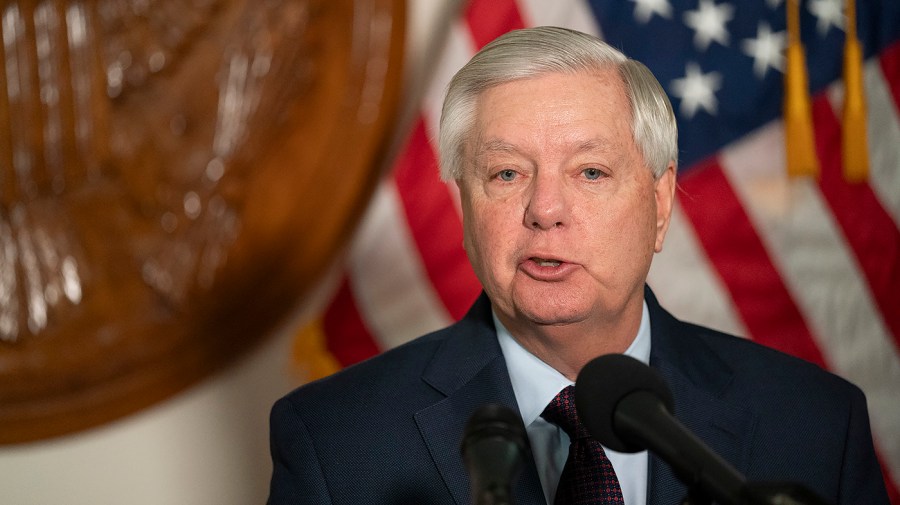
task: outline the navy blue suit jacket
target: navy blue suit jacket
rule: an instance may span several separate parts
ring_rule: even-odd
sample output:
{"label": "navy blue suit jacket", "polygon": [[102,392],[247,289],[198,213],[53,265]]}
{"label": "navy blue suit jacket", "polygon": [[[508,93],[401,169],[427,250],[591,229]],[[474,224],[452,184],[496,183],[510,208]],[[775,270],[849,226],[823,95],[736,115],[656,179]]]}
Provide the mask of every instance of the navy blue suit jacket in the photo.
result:
{"label": "navy blue suit jacket", "polygon": [[[459,452],[464,426],[472,412],[488,403],[500,403],[518,409],[493,325],[489,300],[482,294],[462,321],[292,392],[274,405],[270,421],[273,465],[269,504],[445,504],[468,505],[469,479]],[[660,372],[673,391],[676,417],[750,480],[788,480],[802,482],[835,504],[888,504],[885,488],[874,452],[864,395],[858,388],[818,367],[739,338],[679,321],[659,306],[650,289],[646,290],[652,333],[651,365]],[[651,456],[647,497],[650,504],[679,504],[686,491],[665,463]],[[517,505],[545,503],[533,460],[529,459],[513,490]]]}

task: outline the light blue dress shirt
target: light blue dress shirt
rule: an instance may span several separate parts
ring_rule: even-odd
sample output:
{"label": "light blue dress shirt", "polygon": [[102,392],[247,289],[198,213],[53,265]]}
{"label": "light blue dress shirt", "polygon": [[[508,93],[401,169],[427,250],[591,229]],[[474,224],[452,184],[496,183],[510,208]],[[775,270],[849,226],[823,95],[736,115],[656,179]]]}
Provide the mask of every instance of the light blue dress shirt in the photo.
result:
{"label": "light blue dress shirt", "polygon": [[[524,422],[547,503],[552,505],[559,478],[568,455],[569,437],[561,428],[543,419],[540,415],[548,403],[565,387],[573,383],[556,370],[532,354],[520,345],[494,315],[494,321],[503,355],[506,362],[515,396]],[[618,477],[626,505],[646,505],[648,470],[648,455],[647,451],[631,454],[612,451],[604,447]],[[650,328],[648,308],[645,301],[641,322],[637,335],[625,353],[649,365],[650,345]]]}

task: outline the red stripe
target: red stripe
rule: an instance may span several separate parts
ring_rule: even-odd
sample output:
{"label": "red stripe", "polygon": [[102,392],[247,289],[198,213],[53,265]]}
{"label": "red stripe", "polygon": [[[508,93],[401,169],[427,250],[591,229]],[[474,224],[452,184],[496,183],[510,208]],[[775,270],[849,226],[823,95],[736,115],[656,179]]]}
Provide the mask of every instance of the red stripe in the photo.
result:
{"label": "red stripe", "polygon": [[696,233],[699,240],[732,297],[734,304],[752,338],[763,344],[802,358],[825,367],[824,359],[800,311],[791,296],[745,211],[716,159],[711,159],[694,166],[679,182],[685,194],[679,195],[679,200]]}
{"label": "red stripe", "polygon": [[881,455],[879,449],[881,445],[876,443],[876,453],[881,469],[882,475],[886,488],[889,500],[890,503],[894,505],[900,505],[900,489],[890,472],[887,465],[884,463],[884,459]]}
{"label": "red stripe", "polygon": [[464,16],[476,46],[479,49],[498,36],[511,30],[524,28],[525,24],[521,16],[515,0],[471,0],[466,8]]}
{"label": "red stripe", "polygon": [[326,345],[328,350],[343,367],[353,364],[373,356],[381,352],[360,314],[354,299],[348,278],[345,277],[323,316],[323,330],[326,336]]}
{"label": "red stripe", "polygon": [[816,97],[813,103],[813,118],[816,129],[817,152],[821,165],[821,177],[819,183],[821,191],[833,214],[867,281],[874,299],[894,340],[896,346],[900,351],[900,310],[896,309],[900,297],[900,232],[869,185],[865,183],[853,184],[847,182],[842,175],[841,125],[825,94]]}
{"label": "red stripe", "polygon": [[889,47],[881,53],[879,58],[882,71],[885,77],[894,102],[895,107],[900,111],[900,41]]}
{"label": "red stripe", "polygon": [[393,175],[406,216],[409,231],[420,255],[429,280],[453,319],[458,320],[463,316],[482,289],[472,269],[462,245],[463,239],[462,225],[447,186],[439,177],[435,153],[427,138],[424,121],[421,115],[414,126],[406,147],[395,166]]}

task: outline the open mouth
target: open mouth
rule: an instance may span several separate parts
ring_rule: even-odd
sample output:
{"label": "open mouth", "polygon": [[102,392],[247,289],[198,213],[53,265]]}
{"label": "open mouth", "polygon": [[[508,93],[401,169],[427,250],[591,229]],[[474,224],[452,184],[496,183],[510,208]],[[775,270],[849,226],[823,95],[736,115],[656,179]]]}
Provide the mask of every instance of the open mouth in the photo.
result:
{"label": "open mouth", "polygon": [[557,260],[532,257],[531,260],[536,263],[542,267],[556,267],[561,266],[562,262]]}
{"label": "open mouth", "polygon": [[558,282],[567,279],[577,271],[579,265],[569,262],[564,259],[540,256],[526,256],[519,265],[521,272],[531,278],[543,282]]}

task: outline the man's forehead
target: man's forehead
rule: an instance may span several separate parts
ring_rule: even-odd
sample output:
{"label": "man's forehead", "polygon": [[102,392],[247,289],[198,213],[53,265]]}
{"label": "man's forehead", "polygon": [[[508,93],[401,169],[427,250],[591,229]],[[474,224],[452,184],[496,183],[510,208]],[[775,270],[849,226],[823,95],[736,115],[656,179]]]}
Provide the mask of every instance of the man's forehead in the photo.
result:
{"label": "man's forehead", "polygon": [[578,116],[582,119],[604,119],[611,115],[624,114],[631,118],[631,103],[620,75],[613,69],[601,69],[592,71],[582,71],[573,73],[551,72],[497,84],[480,91],[472,101],[473,126],[477,129],[508,117],[521,121],[531,114],[539,115],[543,112],[542,124],[535,124],[534,127],[552,127],[556,121],[561,127],[569,121],[568,109],[585,113]]}
{"label": "man's forehead", "polygon": [[[504,154],[513,154],[521,152],[527,148],[505,139],[494,137],[486,138],[476,137],[473,147],[473,154],[476,156],[488,155],[497,153]],[[593,137],[584,139],[575,139],[567,143],[567,148],[572,152],[576,153],[580,152],[607,151],[617,147],[619,143],[606,138]]]}

